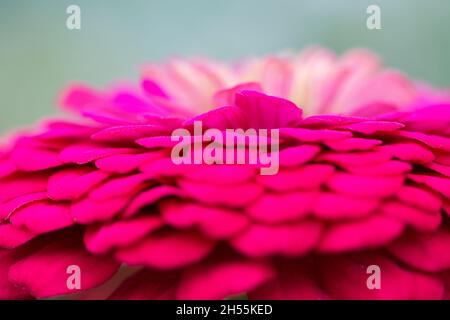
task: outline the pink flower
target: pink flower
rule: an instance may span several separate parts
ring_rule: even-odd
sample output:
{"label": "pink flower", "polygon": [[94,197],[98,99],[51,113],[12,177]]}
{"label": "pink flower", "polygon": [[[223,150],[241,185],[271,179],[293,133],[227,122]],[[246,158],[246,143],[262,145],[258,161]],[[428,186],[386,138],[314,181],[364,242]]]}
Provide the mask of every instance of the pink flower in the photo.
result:
{"label": "pink flower", "polygon": [[[39,298],[74,295],[80,299],[217,299],[243,294],[256,299],[444,299],[450,292],[450,146],[450,100],[448,94],[413,83],[398,72],[382,69],[376,57],[365,51],[354,51],[339,59],[323,49],[312,49],[296,57],[254,59],[231,66],[209,61],[173,61],[166,65],[152,65],[145,68],[141,89],[121,87],[103,93],[80,85],[73,86],[62,95],[61,102],[66,108],[82,116],[73,120],[51,120],[32,131],[15,135],[0,154],[0,299]],[[280,171],[274,176],[262,176],[253,165],[175,165],[170,157],[172,147],[171,134],[177,127],[192,130],[192,122],[201,120],[205,128],[228,129],[237,128],[280,129]],[[374,265],[380,267],[382,288],[373,290],[367,287],[367,268]],[[68,284],[69,266],[78,266],[82,287],[73,289]]]}

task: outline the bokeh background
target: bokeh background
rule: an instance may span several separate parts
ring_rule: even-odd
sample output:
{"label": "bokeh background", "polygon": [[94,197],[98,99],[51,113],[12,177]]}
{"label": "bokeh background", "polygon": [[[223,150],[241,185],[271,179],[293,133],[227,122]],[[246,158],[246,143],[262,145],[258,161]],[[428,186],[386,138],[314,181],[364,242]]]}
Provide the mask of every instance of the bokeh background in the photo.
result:
{"label": "bokeh background", "polygon": [[[387,65],[407,72],[414,78],[425,80],[439,86],[450,86],[450,0],[205,0],[0,0],[0,133],[31,123],[42,117],[56,112],[55,97],[67,83],[81,81],[100,87],[119,79],[138,80],[141,65],[149,61],[160,61],[175,56],[209,56],[219,59],[230,60],[247,56],[279,52],[287,49],[298,50],[313,44],[326,46],[340,53],[352,47],[368,47],[380,54]],[[73,3],[81,7],[82,28],[79,32],[66,29],[66,8]],[[366,27],[366,9],[371,3],[381,6],[382,30],[369,31]]]}

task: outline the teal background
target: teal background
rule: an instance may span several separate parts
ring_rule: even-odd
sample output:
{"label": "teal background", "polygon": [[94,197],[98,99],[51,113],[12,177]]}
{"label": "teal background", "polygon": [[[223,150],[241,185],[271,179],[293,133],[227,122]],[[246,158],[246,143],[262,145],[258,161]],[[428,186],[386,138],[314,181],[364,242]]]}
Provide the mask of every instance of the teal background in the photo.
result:
{"label": "teal background", "polygon": [[[386,64],[403,70],[415,78],[422,79],[441,86],[450,86],[450,0],[345,0],[191,0],[187,1],[163,0],[158,1],[144,0],[0,0],[0,133],[33,122],[39,118],[57,112],[54,101],[59,90],[71,81],[84,81],[99,87],[118,79],[138,79],[140,66],[147,61],[159,61],[175,56],[207,56],[227,60],[253,55],[262,55],[288,49],[297,50],[313,44],[326,46],[340,53],[355,46],[371,48],[382,56]],[[366,7],[371,4],[378,4],[382,11],[382,30],[369,31],[366,27]],[[78,31],[66,30],[66,8],[71,4],[80,5],[82,13],[82,29]]]}

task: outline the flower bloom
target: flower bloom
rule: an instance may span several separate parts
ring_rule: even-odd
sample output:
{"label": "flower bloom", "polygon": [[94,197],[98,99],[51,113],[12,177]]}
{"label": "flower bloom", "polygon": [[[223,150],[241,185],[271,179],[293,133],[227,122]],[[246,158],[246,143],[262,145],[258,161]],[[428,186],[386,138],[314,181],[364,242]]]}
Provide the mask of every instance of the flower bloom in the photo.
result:
{"label": "flower bloom", "polygon": [[[364,51],[353,51],[340,58],[325,50],[316,48],[292,57],[271,57],[249,60],[230,66],[210,61],[173,61],[164,65],[150,65],[145,68],[140,88],[120,86],[104,92],[76,84],[63,93],[60,104],[78,115],[72,120],[48,120],[35,129],[11,136],[0,152],[0,299],[20,299],[65,296],[82,299],[219,299],[244,294],[253,299],[445,299],[450,293],[450,99],[447,93],[415,83],[396,71],[383,69],[374,55]],[[174,144],[170,134],[179,127],[191,131],[195,121],[201,121],[203,128],[221,129],[279,129],[279,173],[271,176],[260,176],[259,169],[249,165],[174,165],[170,156]],[[367,286],[367,267],[380,266],[381,288],[373,290]],[[80,267],[80,287],[75,289],[67,285],[69,266]]]}

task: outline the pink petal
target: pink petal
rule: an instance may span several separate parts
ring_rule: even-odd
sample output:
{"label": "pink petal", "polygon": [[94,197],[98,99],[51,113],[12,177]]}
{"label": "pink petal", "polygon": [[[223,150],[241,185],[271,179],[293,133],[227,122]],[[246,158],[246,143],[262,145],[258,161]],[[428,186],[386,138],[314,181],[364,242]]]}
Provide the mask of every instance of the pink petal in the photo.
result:
{"label": "pink petal", "polygon": [[129,148],[118,148],[108,147],[87,143],[81,143],[79,144],[71,145],[63,150],[60,155],[60,158],[63,162],[68,163],[84,164],[106,157],[118,154],[133,153],[135,152],[135,149]]}
{"label": "pink petal", "polygon": [[254,91],[247,90],[236,94],[236,106],[243,110],[244,114],[253,116],[247,116],[247,127],[256,129],[265,128],[270,129],[296,126],[302,119],[302,110],[293,103],[287,100],[276,97],[270,96]]}
{"label": "pink petal", "polygon": [[395,160],[390,160],[390,161],[368,165],[362,166],[358,166],[347,164],[340,163],[346,170],[357,175],[385,176],[393,175],[393,176],[401,174],[406,173],[412,170],[412,165],[406,162],[399,161]]}
{"label": "pink petal", "polygon": [[246,210],[250,217],[259,222],[271,224],[291,221],[300,220],[309,214],[316,201],[319,194],[318,192],[293,192],[295,193],[272,194],[266,194],[255,202]]}
{"label": "pink petal", "polygon": [[398,159],[410,162],[417,163],[429,163],[433,161],[435,157],[431,151],[427,148],[420,145],[416,143],[395,143],[380,147],[377,149],[389,154]]}
{"label": "pink petal", "polygon": [[292,257],[301,256],[313,249],[319,240],[322,232],[322,227],[319,223],[306,221],[300,223],[285,225],[270,226],[260,225],[254,225],[233,240],[232,244],[237,250],[246,255],[254,258],[280,254]]}
{"label": "pink petal", "polygon": [[77,202],[73,203],[70,209],[70,213],[76,223],[85,224],[89,224],[95,222],[106,221],[112,218],[120,213],[126,206],[129,202],[131,197],[130,195],[122,195],[124,196],[112,198],[106,201],[104,200],[98,200],[92,199],[88,197]]}
{"label": "pink petal", "polygon": [[325,153],[321,154],[318,158],[319,161],[325,161],[337,164],[344,167],[350,166],[368,166],[376,164],[384,163],[390,160],[392,158],[388,153],[372,151],[365,152],[361,152],[339,153]]}
{"label": "pink petal", "polygon": [[439,177],[417,174],[410,174],[409,173],[408,178],[418,183],[422,183],[426,185],[432,189],[443,194],[446,198],[450,198],[450,178],[443,177]]}
{"label": "pink petal", "polygon": [[138,272],[134,275],[124,281],[121,285],[109,298],[109,300],[174,300],[176,287],[179,281],[179,277],[178,273],[172,272],[162,272],[146,269]]}
{"label": "pink petal", "polygon": [[165,154],[165,152],[155,151],[157,152],[148,152],[141,154],[129,154],[121,155],[121,154],[103,158],[96,161],[96,167],[103,171],[123,174],[130,173],[134,171],[139,169],[139,167],[145,163],[156,160],[162,158]]}
{"label": "pink petal", "polygon": [[153,205],[163,198],[173,196],[181,196],[183,195],[181,190],[177,188],[169,186],[163,186],[158,186],[146,191],[142,192],[134,199],[131,202],[127,208],[123,216],[126,217],[130,217],[138,213],[142,209],[147,206]]}
{"label": "pink petal", "polygon": [[436,232],[420,234],[416,233],[410,233],[389,246],[389,251],[399,260],[415,268],[428,272],[437,272],[444,271],[450,268],[450,254],[448,247],[450,244],[450,233],[446,230],[440,230]]}
{"label": "pink petal", "polygon": [[88,193],[93,188],[108,178],[109,174],[99,171],[95,171],[88,167],[77,167],[60,170],[51,176],[48,182],[48,194],[51,199],[56,200],[75,200]]}
{"label": "pink petal", "polygon": [[0,220],[4,220],[9,218],[12,213],[23,206],[36,201],[48,199],[47,193],[43,192],[39,192],[37,193],[33,193],[18,197],[7,202],[3,203],[0,204]]}
{"label": "pink petal", "polygon": [[338,151],[358,151],[371,150],[376,146],[382,144],[381,140],[372,139],[358,138],[349,138],[349,139],[333,141],[326,142],[325,144],[333,150]]}
{"label": "pink petal", "polygon": [[437,229],[441,223],[442,219],[441,217],[440,210],[434,212],[430,212],[425,210],[420,210],[403,204],[399,202],[389,202],[383,206],[383,213],[387,216],[397,218],[402,221],[408,224],[421,231],[433,231]]}
{"label": "pink petal", "polygon": [[279,156],[279,162],[281,166],[297,166],[308,162],[312,160],[321,150],[320,146],[314,145],[301,145],[303,146],[292,147],[286,148],[280,151]]}
{"label": "pink petal", "polygon": [[227,106],[231,106],[235,105],[236,101],[236,94],[245,90],[250,90],[262,92],[263,91],[261,85],[258,83],[252,82],[247,83],[239,84],[234,87],[221,90],[214,94],[213,98],[213,102],[214,106],[220,106],[218,107]]}
{"label": "pink petal", "polygon": [[194,165],[191,170],[187,170],[183,176],[187,179],[201,182],[205,183],[224,184],[229,185],[234,184],[238,184],[243,183],[249,180],[255,176],[255,170],[251,167],[239,165]]}
{"label": "pink petal", "polygon": [[430,135],[419,132],[414,132],[402,131],[401,136],[413,139],[421,142],[432,148],[448,152],[450,151],[450,138],[443,137],[436,135]]}
{"label": "pink petal", "polygon": [[66,204],[53,203],[49,201],[41,201],[39,202],[32,203],[15,211],[13,215],[10,218],[11,223],[17,226],[24,227],[31,231],[38,233],[43,233],[62,229],[72,225],[74,223],[69,213],[69,206]]}
{"label": "pink petal", "polygon": [[74,293],[80,290],[68,288],[67,283],[68,278],[67,269],[70,266],[75,265],[79,267],[81,271],[81,290],[87,290],[101,284],[110,278],[118,270],[119,264],[106,257],[96,257],[87,253],[82,246],[76,245],[72,241],[64,240],[60,240],[47,245],[41,250],[34,252],[30,255],[23,258],[12,266],[9,271],[9,278],[14,284],[24,287],[34,296],[38,298],[43,298]]}
{"label": "pink petal", "polygon": [[0,248],[12,249],[20,246],[37,236],[37,234],[25,228],[16,226],[9,223],[0,224]]}
{"label": "pink petal", "polygon": [[303,142],[308,143],[334,141],[334,140],[347,139],[352,137],[352,133],[346,131],[326,130],[328,129],[319,130],[315,130],[299,128],[280,128],[280,137],[283,138],[285,137],[294,139]]}
{"label": "pink petal", "polygon": [[195,226],[199,227],[202,232],[208,236],[215,239],[227,239],[237,234],[242,231],[248,226],[249,222],[245,215],[233,210],[203,206],[192,203],[184,203],[177,201],[166,201],[160,205],[160,210],[165,222],[174,227],[180,229],[187,229]]}
{"label": "pink petal", "polygon": [[6,300],[25,299],[30,298],[29,293],[23,288],[18,287],[13,284],[9,280],[7,276],[9,269],[17,260],[17,254],[12,250],[0,250],[0,274],[2,275],[0,278],[0,300]]}
{"label": "pink petal", "polygon": [[378,247],[386,244],[399,236],[404,231],[404,225],[400,222],[391,218],[376,215],[361,221],[343,223],[331,226],[325,233],[321,240],[319,247],[319,251],[330,253],[337,253],[346,251]]}
{"label": "pink petal", "polygon": [[314,265],[302,262],[292,262],[282,261],[279,266],[277,276],[255,290],[249,293],[249,298],[252,300],[327,300],[331,298],[321,287],[314,274],[315,272]]}
{"label": "pink petal", "polygon": [[397,193],[404,181],[403,177],[399,176],[386,176],[384,177],[380,176],[376,177],[351,175],[346,173],[337,173],[328,180],[328,186],[333,190],[339,193],[342,193],[359,196],[386,197]]}
{"label": "pink petal", "polygon": [[95,141],[108,142],[131,142],[145,137],[158,135],[170,134],[170,129],[168,130],[162,127],[153,125],[144,125],[136,124],[134,125],[130,125],[114,126],[106,128],[92,135],[91,139]]}
{"label": "pink petal", "polygon": [[209,239],[195,232],[166,231],[165,233],[153,234],[136,244],[128,248],[120,248],[116,254],[116,258],[130,265],[145,265],[149,267],[163,270],[181,268],[201,260],[207,256],[214,247],[215,243]]}
{"label": "pink petal", "polygon": [[400,129],[404,127],[404,125],[400,123],[393,122],[377,121],[364,121],[360,122],[351,124],[339,127],[340,129],[344,129],[368,135],[371,135],[375,133],[395,131]]}
{"label": "pink petal", "polygon": [[246,183],[234,186],[230,186],[208,185],[191,181],[183,180],[179,182],[179,186],[192,198],[209,205],[222,205],[230,207],[242,207],[256,200],[263,193],[262,187],[253,183]]}
{"label": "pink petal", "polygon": [[[425,274],[404,269],[388,258],[380,254],[374,253],[365,253],[365,254],[346,256],[341,255],[329,257],[324,259],[319,266],[320,279],[323,286],[331,295],[337,299],[360,299],[399,300],[430,299],[432,300],[441,299],[443,295],[443,286],[439,280],[431,276]],[[379,266],[381,271],[381,289],[369,290],[367,286],[367,279],[371,275],[367,273],[367,268],[372,265]]]}
{"label": "pink petal", "polygon": [[230,296],[248,292],[254,289],[268,280],[273,276],[273,271],[269,264],[256,261],[240,259],[225,261],[218,261],[214,263],[202,263],[187,270],[183,274],[176,295],[177,299],[184,300],[215,300],[224,299]]}
{"label": "pink petal", "polygon": [[136,174],[134,175],[124,176],[116,178],[111,179],[107,181],[90,192],[89,197],[92,199],[99,200],[105,200],[109,199],[123,196],[125,194],[135,193],[139,191],[146,186],[147,174]]}
{"label": "pink petal", "polygon": [[371,214],[381,204],[377,199],[363,198],[343,194],[329,193],[321,193],[314,207],[314,214],[318,217],[323,219],[332,220],[352,219],[361,218]]}
{"label": "pink petal", "polygon": [[103,254],[116,247],[121,247],[128,246],[140,240],[150,233],[160,228],[163,224],[160,218],[149,216],[143,216],[135,219],[120,221],[104,225],[96,226],[90,226],[86,231],[84,239],[87,249],[91,252],[97,254]]}
{"label": "pink petal", "polygon": [[257,176],[257,181],[265,187],[273,191],[284,192],[291,191],[297,189],[316,189],[326,182],[330,176],[334,173],[335,170],[333,166],[324,164],[313,164],[309,165],[304,165],[299,168],[291,168],[287,170],[280,170],[276,175],[268,176]]}
{"label": "pink petal", "polygon": [[38,171],[56,167],[60,166],[62,162],[59,158],[59,154],[54,151],[37,148],[25,147],[18,147],[14,149],[11,158],[19,169],[25,171]]}
{"label": "pink petal", "polygon": [[34,193],[46,192],[48,179],[46,175],[38,173],[34,174],[32,173],[24,174],[16,174],[6,178],[0,180],[0,201],[6,201],[11,200],[15,198]]}
{"label": "pink petal", "polygon": [[442,200],[439,194],[434,193],[425,187],[421,187],[415,186],[405,185],[398,191],[397,197],[403,202],[407,204],[412,205],[424,210],[428,210],[432,212],[441,210],[442,204]]}

